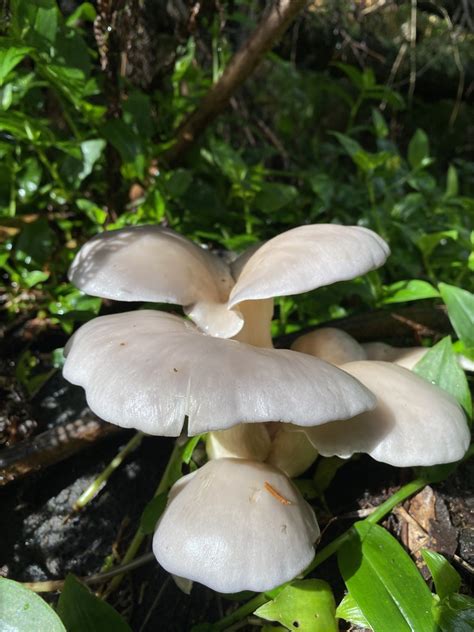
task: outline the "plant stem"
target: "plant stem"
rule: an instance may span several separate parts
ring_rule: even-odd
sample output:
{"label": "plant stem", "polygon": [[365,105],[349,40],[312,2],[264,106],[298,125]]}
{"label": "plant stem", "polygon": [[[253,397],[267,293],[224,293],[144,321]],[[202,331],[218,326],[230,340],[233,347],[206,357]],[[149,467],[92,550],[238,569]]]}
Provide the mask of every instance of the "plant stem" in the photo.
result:
{"label": "plant stem", "polygon": [[[153,498],[165,492],[172,486],[173,481],[170,475],[177,461],[181,459],[182,449],[178,441],[176,441],[172,452],[159,484],[155,491]],[[127,565],[134,559],[146,535],[139,526],[122,560],[122,565]],[[113,578],[106,590],[104,597],[107,597],[118,588],[125,574],[121,573]]]}
{"label": "plant stem", "polygon": [[[418,478],[402,487],[388,499],[376,508],[374,512],[364,520],[372,524],[377,523],[389,513],[398,504],[402,502],[429,483],[430,481],[424,478]],[[259,607],[271,600],[265,593],[260,593],[229,615],[216,622],[212,627],[213,632],[220,632],[254,612]],[[321,550],[315,557],[312,562],[302,574],[306,576],[330,557],[351,537],[353,530],[351,527]]]}
{"label": "plant stem", "polygon": [[74,504],[73,508],[73,512],[81,511],[92,499],[96,497],[108,480],[114,471],[122,464],[126,457],[140,445],[144,437],[143,432],[137,432],[132,438],[124,447],[120,449],[118,453],[108,465],[90,485],[85,490]]}

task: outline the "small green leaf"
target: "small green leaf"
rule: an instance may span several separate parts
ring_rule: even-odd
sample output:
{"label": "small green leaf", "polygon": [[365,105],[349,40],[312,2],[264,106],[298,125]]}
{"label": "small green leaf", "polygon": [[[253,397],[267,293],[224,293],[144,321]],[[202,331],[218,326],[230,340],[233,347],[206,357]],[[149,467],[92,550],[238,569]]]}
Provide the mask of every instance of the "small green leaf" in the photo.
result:
{"label": "small green leaf", "polygon": [[458,240],[458,230],[448,230],[431,233],[423,234],[416,242],[416,244],[421,251],[426,257],[430,257],[434,249],[439,245],[444,245],[447,239]]}
{"label": "small green leaf", "polygon": [[432,550],[424,549],[420,551],[424,561],[428,567],[435,585],[437,595],[442,599],[458,591],[461,585],[461,577],[446,559],[440,554]]}
{"label": "small green leaf", "polygon": [[286,587],[276,598],[257,609],[254,614],[266,620],[279,622],[290,630],[296,630],[300,632],[337,632],[338,627],[335,615],[335,602],[331,589],[327,583],[321,580],[310,579],[295,581]]}
{"label": "small green leaf", "polygon": [[457,172],[454,166],[450,165],[448,169],[447,176],[445,196],[447,198],[449,198],[457,196],[459,191],[458,177]]}
{"label": "small green leaf", "polygon": [[438,287],[442,297],[448,309],[448,315],[455,331],[459,338],[464,343],[467,348],[474,348],[474,294],[460,288],[443,283],[439,283]]}
{"label": "small green leaf", "polygon": [[336,616],[356,626],[370,629],[370,625],[350,593],[347,593],[337,608],[336,612]]}
{"label": "small green leaf", "polygon": [[273,213],[295,201],[298,196],[298,192],[296,188],[290,185],[278,183],[266,183],[262,183],[260,192],[256,195],[255,204],[261,211],[268,213]]}
{"label": "small green leaf", "polygon": [[58,613],[66,627],[68,632],[78,632],[108,630],[115,632],[132,632],[131,628],[117,611],[110,605],[90,592],[88,588],[70,574],[66,579],[57,607]]}
{"label": "small green leaf", "polygon": [[339,567],[347,588],[358,607],[373,629],[380,632],[434,632],[435,626],[432,610],[433,598],[416,566],[398,542],[384,529],[378,525],[362,521],[353,524],[354,536],[339,550],[338,557]]}
{"label": "small green leaf", "polygon": [[434,610],[436,620],[442,632],[472,632],[474,629],[474,599],[466,595],[456,594],[452,594],[444,599],[441,603],[436,606]]}
{"label": "small green leaf", "polygon": [[189,438],[184,447],[182,455],[182,460],[185,464],[189,465],[194,451],[198,444],[205,435],[206,434],[201,434],[193,437]]}
{"label": "small green leaf", "polygon": [[363,152],[361,145],[356,141],[350,137],[344,134],[337,132],[330,133],[335,136],[340,143],[349,155],[352,157],[359,152]]}
{"label": "small green leaf", "polygon": [[439,293],[429,282],[413,279],[415,280],[399,281],[388,286],[384,286],[384,295],[382,301],[385,304],[405,302],[430,298],[434,298],[439,297]]}
{"label": "small green leaf", "polygon": [[408,150],[408,161],[411,167],[414,169],[424,166],[429,162],[429,141],[425,132],[418,128],[409,143]]}
{"label": "small green leaf", "polygon": [[154,497],[146,506],[142,514],[140,521],[140,528],[143,533],[148,535],[154,532],[157,523],[166,507],[168,494],[165,492]]}
{"label": "small green leaf", "polygon": [[24,59],[24,57],[30,53],[32,49],[30,47],[19,46],[5,48],[0,48],[0,87],[4,82],[11,70]]}
{"label": "small green leaf", "polygon": [[471,417],[472,413],[472,403],[469,389],[465,373],[459,365],[452,347],[450,336],[444,338],[431,348],[421,359],[414,368],[414,372],[436,385],[450,393],[466,411]]}
{"label": "small green leaf", "polygon": [[7,632],[38,632],[42,630],[49,632],[67,632],[60,619],[51,607],[40,597],[19,583],[5,578],[0,578],[0,630]]}
{"label": "small green leaf", "polygon": [[372,108],[372,119],[376,134],[378,138],[386,138],[389,132],[388,127],[384,118],[380,112],[377,108]]}

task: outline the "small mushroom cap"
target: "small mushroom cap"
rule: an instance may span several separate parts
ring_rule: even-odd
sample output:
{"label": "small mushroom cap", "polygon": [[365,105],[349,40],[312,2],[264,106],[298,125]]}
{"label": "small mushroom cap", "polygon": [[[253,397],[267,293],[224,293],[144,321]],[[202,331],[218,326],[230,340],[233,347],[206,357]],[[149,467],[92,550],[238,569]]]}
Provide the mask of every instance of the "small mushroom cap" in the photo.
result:
{"label": "small mushroom cap", "polygon": [[105,420],[126,427],[134,427],[150,434],[176,436],[181,433],[185,417],[189,420],[188,430],[190,435],[231,427],[237,423],[281,420],[303,425],[315,425],[335,419],[347,418],[375,406],[375,397],[355,379],[339,369],[315,358],[291,351],[260,348],[236,341],[207,336],[183,318],[152,310],[142,310],[96,318],[82,326],[69,341],[65,351],[66,359],[62,372],[67,380],[84,388],[89,406],[94,412]]}
{"label": "small mushroom cap", "polygon": [[291,346],[292,350],[312,355],[332,364],[341,365],[353,361],[366,360],[366,353],[359,343],[351,336],[342,330],[328,327],[315,330],[297,338]]}
{"label": "small mushroom cap", "polygon": [[[238,280],[230,294],[228,307],[232,307],[243,301],[290,295],[308,291],[339,281],[351,279],[379,267],[384,263],[390,252],[387,243],[371,230],[356,226],[344,226],[332,224],[318,224],[298,227],[283,233],[266,242],[250,257],[239,271]],[[236,268],[240,268],[237,261]]]}
{"label": "small mushroom cap", "polygon": [[461,408],[449,394],[408,370],[397,365],[378,361],[361,361],[344,365],[343,369],[365,384],[377,397],[378,403],[375,409],[343,422],[335,422],[304,430],[310,440],[322,456],[338,456],[346,459],[356,452],[368,453],[376,460],[400,467],[442,464],[454,462],[462,458],[469,446],[470,436],[465,416]]}
{"label": "small mushroom cap", "polygon": [[154,226],[137,226],[101,233],[84,244],[76,256],[69,270],[69,279],[77,287],[90,295],[122,301],[145,301],[177,304],[185,306],[189,314],[200,327],[212,335],[231,337],[239,331],[243,324],[243,320],[238,313],[227,309],[226,302],[234,282],[228,266],[216,256],[170,229]]}
{"label": "small mushroom cap", "polygon": [[314,556],[313,544],[320,534],[314,512],[284,474],[271,466],[246,460],[225,458],[211,461],[198,470],[180,480],[171,490],[168,505],[157,526],[153,541],[153,551],[159,563],[169,572],[203,584],[218,592],[232,593],[244,590],[266,591],[292,579],[306,568]]}

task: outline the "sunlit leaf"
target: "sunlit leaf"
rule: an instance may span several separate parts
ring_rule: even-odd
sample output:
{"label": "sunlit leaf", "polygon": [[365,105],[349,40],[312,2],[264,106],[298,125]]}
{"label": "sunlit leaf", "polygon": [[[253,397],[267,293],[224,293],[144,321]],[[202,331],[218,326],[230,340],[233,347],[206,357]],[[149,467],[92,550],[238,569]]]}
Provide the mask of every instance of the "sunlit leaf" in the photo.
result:
{"label": "sunlit leaf", "polygon": [[49,632],[66,632],[66,629],[60,619],[54,611],[42,598],[19,583],[5,578],[0,578],[0,629],[4,632],[34,632],[42,630]]}
{"label": "sunlit leaf", "polygon": [[379,632],[434,632],[436,628],[432,612],[433,597],[414,563],[398,542],[381,526],[361,521],[355,524],[353,537],[338,552],[338,564],[347,588],[358,607],[373,629]]}
{"label": "sunlit leaf", "polygon": [[428,351],[414,367],[414,372],[436,385],[450,393],[466,411],[470,415],[472,415],[472,403],[469,389],[466,377],[456,358],[456,356],[453,350],[450,337],[445,337]]}
{"label": "sunlit leaf", "polygon": [[413,279],[415,280],[399,281],[384,287],[384,295],[381,301],[386,304],[404,302],[439,297],[439,293],[429,282]]}
{"label": "sunlit leaf", "polygon": [[448,315],[455,331],[458,336],[468,348],[474,348],[474,294],[460,288],[450,285],[441,282],[438,287],[442,297],[448,309]]}
{"label": "sunlit leaf", "polygon": [[441,554],[431,550],[425,549],[420,551],[424,561],[428,567],[434,582],[437,595],[442,599],[458,591],[461,585],[461,578],[459,574]]}
{"label": "sunlit leaf", "polygon": [[347,593],[337,608],[336,612],[336,616],[356,626],[371,629],[369,623],[350,593]]}
{"label": "sunlit leaf", "polygon": [[338,628],[335,616],[336,607],[331,589],[327,583],[321,580],[311,579],[295,581],[286,587],[276,598],[257,609],[254,614],[264,619],[280,623],[290,630],[301,632],[336,632]]}
{"label": "sunlit leaf", "polygon": [[8,75],[24,58],[31,50],[31,48],[26,46],[12,46],[7,48],[0,48],[0,86],[3,84]]}

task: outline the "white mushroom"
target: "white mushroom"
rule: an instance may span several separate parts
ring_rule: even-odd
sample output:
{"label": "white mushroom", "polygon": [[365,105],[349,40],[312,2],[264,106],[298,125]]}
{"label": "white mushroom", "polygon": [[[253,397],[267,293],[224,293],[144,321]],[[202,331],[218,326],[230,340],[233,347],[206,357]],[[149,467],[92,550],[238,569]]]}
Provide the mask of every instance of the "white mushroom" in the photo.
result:
{"label": "white mushroom", "polygon": [[157,526],[153,540],[153,551],[159,563],[170,573],[198,582],[222,593],[231,593],[245,590],[266,591],[292,579],[306,568],[314,556],[314,543],[319,535],[319,528],[313,511],[284,474],[272,466],[240,459],[217,459],[209,462],[198,470],[179,480],[171,490],[168,505]]}
{"label": "white mushroom", "polygon": [[300,352],[309,354],[336,365],[341,365],[353,361],[363,360],[367,359],[366,353],[360,344],[351,336],[341,329],[327,327],[314,330],[297,338],[291,346],[291,349]]}
{"label": "white mushroom", "polygon": [[240,424],[226,430],[209,432],[206,441],[206,449],[209,459],[215,459],[229,457],[254,460],[268,463],[277,467],[290,477],[298,476],[308,469],[315,460],[318,453],[300,427],[295,425],[270,422],[268,423]]}
{"label": "white mushroom", "polygon": [[264,349],[236,341],[207,336],[185,319],[155,310],[143,310],[95,318],[82,326],[69,341],[65,351],[66,359],[63,371],[66,380],[84,387],[89,407],[104,420],[126,427],[134,427],[151,434],[179,436],[187,415],[189,435],[226,428],[241,422],[280,421],[293,422],[299,425],[315,425],[335,419],[348,418],[373,407],[376,403],[373,395],[355,379],[339,369],[313,357],[288,350]]}
{"label": "white mushroom", "polygon": [[[183,305],[186,313],[203,331],[218,337],[232,337],[239,333],[244,324],[243,303],[303,292],[338,281],[356,277],[383,264],[389,253],[388,245],[372,231],[360,227],[325,224],[298,227],[275,237],[257,249],[253,247],[229,266],[212,253],[201,248],[169,229],[151,226],[133,227],[102,233],[85,244],[76,256],[70,270],[70,280],[78,287],[89,294],[124,301],[144,301],[165,302]],[[240,334],[240,339],[261,346],[271,346],[268,331],[260,338],[248,327]],[[271,302],[263,308],[262,318],[268,330],[272,313]],[[252,307],[255,316],[258,305]]]}
{"label": "white mushroom", "polygon": [[412,370],[417,363],[430,349],[423,347],[407,347],[403,348],[395,347],[382,342],[372,342],[370,343],[365,343],[361,345],[365,352],[368,360],[374,360],[392,362],[407,369]]}
{"label": "white mushroom", "polygon": [[400,467],[430,465],[454,462],[462,458],[469,446],[470,436],[465,416],[461,408],[449,394],[408,370],[394,364],[376,361],[362,361],[346,364],[342,368],[362,382],[377,396],[377,408],[346,421],[338,421],[305,430],[308,437],[320,454],[324,456],[337,456],[347,458],[358,452],[368,453],[376,460]]}

